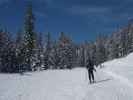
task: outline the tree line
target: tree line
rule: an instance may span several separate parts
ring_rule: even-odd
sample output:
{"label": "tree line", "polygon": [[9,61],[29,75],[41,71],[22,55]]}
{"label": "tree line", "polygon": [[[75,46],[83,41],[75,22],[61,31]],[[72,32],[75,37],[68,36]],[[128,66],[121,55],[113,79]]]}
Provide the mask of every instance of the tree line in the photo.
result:
{"label": "tree line", "polygon": [[0,72],[11,73],[20,73],[28,71],[44,70],[51,69],[71,69],[75,67],[82,67],[86,66],[88,59],[91,59],[94,63],[97,66],[102,63],[106,61],[125,56],[133,51],[133,25],[131,20],[128,25],[118,31],[113,33],[109,36],[101,35],[97,36],[96,41],[86,41],[83,43],[77,44],[72,41],[72,39],[63,32],[61,32],[58,40],[53,40],[50,33],[47,33],[44,40],[42,33],[37,33],[34,31],[35,25],[35,18],[32,9],[32,5],[30,4],[27,9],[25,16],[24,27],[24,31],[16,33],[16,39],[12,39],[7,31],[0,30]]}

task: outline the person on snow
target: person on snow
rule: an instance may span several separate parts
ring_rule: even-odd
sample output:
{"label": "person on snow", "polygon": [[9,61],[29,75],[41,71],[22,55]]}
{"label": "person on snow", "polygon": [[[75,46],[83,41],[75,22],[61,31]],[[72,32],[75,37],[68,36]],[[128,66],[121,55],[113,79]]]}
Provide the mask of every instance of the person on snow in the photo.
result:
{"label": "person on snow", "polygon": [[87,63],[87,67],[86,65],[88,72],[88,73],[90,84],[95,82],[94,75],[93,71],[94,72],[95,71],[96,73],[96,69],[94,68],[94,64],[93,60],[89,59]]}

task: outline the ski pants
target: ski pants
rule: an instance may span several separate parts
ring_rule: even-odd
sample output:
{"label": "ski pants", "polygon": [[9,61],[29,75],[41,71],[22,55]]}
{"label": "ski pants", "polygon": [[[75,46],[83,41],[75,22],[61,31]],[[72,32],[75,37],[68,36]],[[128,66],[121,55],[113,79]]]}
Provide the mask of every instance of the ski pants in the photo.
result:
{"label": "ski pants", "polygon": [[91,82],[94,81],[94,75],[93,70],[88,70],[89,81]]}

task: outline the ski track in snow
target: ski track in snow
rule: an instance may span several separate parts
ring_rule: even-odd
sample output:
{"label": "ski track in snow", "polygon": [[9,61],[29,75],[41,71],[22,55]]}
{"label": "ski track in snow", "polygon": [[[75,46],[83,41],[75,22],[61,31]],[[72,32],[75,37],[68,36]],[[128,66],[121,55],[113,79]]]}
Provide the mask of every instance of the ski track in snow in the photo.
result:
{"label": "ski track in snow", "polygon": [[102,72],[106,73],[111,76],[115,79],[119,80],[124,84],[127,86],[128,86],[133,89],[133,85],[132,82],[128,81],[130,80],[126,78],[127,77],[121,76],[119,75],[107,70],[106,70]]}
{"label": "ski track in snow", "polygon": [[[116,74],[110,71],[102,69],[101,71],[100,69],[100,71],[96,73],[96,78],[97,82],[95,83],[91,85],[88,85],[88,90],[86,94],[86,97],[82,100],[133,100],[133,84],[126,78],[122,76]],[[100,80],[107,80],[105,81],[98,82]],[[99,76],[100,75],[102,76]]]}

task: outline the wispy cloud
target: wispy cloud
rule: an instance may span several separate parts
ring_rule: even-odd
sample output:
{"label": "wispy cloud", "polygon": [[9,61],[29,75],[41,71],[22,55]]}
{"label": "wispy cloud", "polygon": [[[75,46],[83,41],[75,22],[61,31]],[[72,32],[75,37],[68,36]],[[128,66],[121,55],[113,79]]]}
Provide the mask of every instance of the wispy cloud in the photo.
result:
{"label": "wispy cloud", "polygon": [[109,9],[104,7],[93,7],[79,6],[72,6],[71,8],[67,8],[66,11],[72,14],[82,15],[86,15],[91,13],[92,14],[96,14],[105,13],[109,11]]}
{"label": "wispy cloud", "polygon": [[[45,3],[48,5],[52,4],[53,2],[53,0],[37,0],[38,1],[36,2]],[[32,1],[37,1],[35,0]]]}
{"label": "wispy cloud", "polygon": [[42,18],[46,18],[47,16],[47,14],[43,12],[39,11],[37,11],[36,10],[35,15]]}

